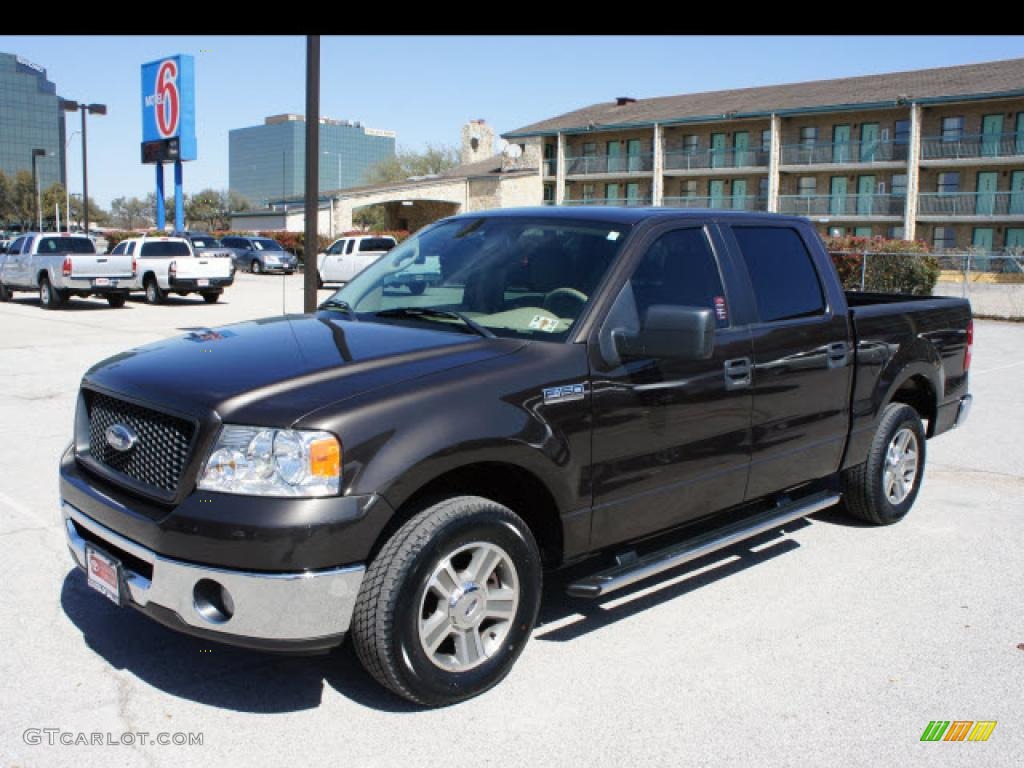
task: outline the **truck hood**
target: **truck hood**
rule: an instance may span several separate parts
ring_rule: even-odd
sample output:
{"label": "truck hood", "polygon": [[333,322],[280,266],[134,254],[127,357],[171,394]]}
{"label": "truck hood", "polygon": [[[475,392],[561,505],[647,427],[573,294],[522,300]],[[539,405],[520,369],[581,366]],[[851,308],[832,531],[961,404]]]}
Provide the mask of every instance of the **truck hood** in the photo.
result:
{"label": "truck hood", "polygon": [[188,334],[142,346],[101,361],[86,372],[82,384],[153,406],[205,418],[213,411],[225,422],[287,427],[305,415],[325,406],[377,388],[513,352],[525,342],[506,339],[488,339],[461,333],[368,322],[354,322],[333,311],[308,315],[277,316],[213,329],[196,329]]}

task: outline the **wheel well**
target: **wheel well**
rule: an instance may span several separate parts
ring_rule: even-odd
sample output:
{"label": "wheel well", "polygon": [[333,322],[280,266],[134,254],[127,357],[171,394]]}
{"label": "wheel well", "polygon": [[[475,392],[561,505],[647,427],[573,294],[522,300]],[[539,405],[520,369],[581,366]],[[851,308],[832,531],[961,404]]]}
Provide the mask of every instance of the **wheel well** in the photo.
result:
{"label": "wheel well", "polygon": [[890,401],[906,404],[914,408],[922,419],[927,422],[927,436],[931,437],[934,433],[937,404],[936,395],[930,383],[924,376],[914,375],[905,381],[893,395]]}
{"label": "wheel well", "polygon": [[419,489],[401,505],[380,535],[371,554],[372,558],[396,530],[421,510],[445,498],[462,495],[482,496],[506,506],[522,518],[530,528],[537,542],[545,565],[555,565],[562,561],[563,539],[559,513],[554,498],[543,483],[532,473],[515,465],[487,462],[457,468],[435,478]]}
{"label": "wheel well", "polygon": [[36,284],[39,285],[41,284],[43,277],[49,278],[48,272],[45,269],[38,272]]}
{"label": "wheel well", "polygon": [[142,283],[144,286],[150,278],[156,279],[156,274],[152,271],[147,271],[143,274]]}

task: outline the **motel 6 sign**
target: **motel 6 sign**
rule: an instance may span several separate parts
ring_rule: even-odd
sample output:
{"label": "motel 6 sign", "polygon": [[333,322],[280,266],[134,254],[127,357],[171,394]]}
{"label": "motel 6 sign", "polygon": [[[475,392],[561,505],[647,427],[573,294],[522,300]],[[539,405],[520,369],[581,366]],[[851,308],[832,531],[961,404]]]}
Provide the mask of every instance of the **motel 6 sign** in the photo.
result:
{"label": "motel 6 sign", "polygon": [[194,61],[192,56],[179,54],[142,65],[141,85],[143,138],[142,147],[142,158],[144,163],[151,163],[196,159]]}

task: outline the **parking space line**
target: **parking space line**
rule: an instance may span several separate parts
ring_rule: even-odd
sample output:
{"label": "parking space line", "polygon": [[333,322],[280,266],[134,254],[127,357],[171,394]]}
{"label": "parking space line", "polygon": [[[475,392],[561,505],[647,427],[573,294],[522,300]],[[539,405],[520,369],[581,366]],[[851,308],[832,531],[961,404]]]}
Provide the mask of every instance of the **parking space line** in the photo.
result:
{"label": "parking space line", "polygon": [[971,375],[979,375],[983,374],[1017,367],[1024,366],[1024,360],[1022,360],[1017,362],[992,368],[979,370],[971,370]]}
{"label": "parking space line", "polygon": [[43,526],[47,529],[52,531],[57,525],[56,519],[48,519],[44,516],[35,512],[32,508],[0,492],[0,505],[1,505]]}

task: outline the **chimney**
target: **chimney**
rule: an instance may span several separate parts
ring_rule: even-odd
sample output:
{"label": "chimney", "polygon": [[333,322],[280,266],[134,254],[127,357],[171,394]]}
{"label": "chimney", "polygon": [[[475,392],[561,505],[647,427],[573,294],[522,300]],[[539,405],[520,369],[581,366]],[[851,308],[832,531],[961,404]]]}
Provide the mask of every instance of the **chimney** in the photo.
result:
{"label": "chimney", "polygon": [[487,159],[494,155],[494,130],[482,119],[470,120],[462,129],[462,142],[460,160],[463,165]]}
{"label": "chimney", "polygon": [[636,102],[636,99],[632,97],[621,96],[616,98],[616,106],[623,106],[627,104],[634,103]]}

